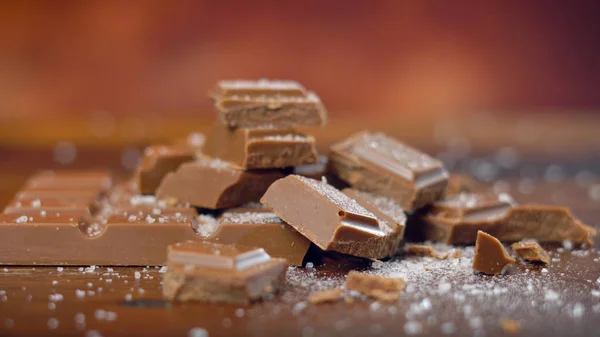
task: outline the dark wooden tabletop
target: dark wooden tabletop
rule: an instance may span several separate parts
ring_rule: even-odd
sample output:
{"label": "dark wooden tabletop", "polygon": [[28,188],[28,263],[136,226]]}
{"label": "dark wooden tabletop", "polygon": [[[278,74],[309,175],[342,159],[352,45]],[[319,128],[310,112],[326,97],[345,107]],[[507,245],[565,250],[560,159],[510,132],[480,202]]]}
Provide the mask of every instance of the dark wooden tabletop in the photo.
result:
{"label": "dark wooden tabletop", "polygon": [[[161,273],[159,267],[115,268],[58,267],[0,266],[0,336],[30,336],[49,335],[110,336],[133,335],[158,336],[202,336],[204,330],[211,336],[360,336],[364,335],[499,336],[509,334],[501,328],[504,319],[516,320],[520,327],[517,336],[594,336],[600,331],[600,243],[592,247],[572,247],[568,244],[548,246],[554,261],[546,267],[522,263],[513,265],[504,276],[475,275],[470,268],[473,247],[461,247],[464,256],[457,260],[437,260],[419,257],[401,257],[375,265],[331,256],[312,268],[289,268],[287,287],[282,293],[266,301],[245,306],[240,305],[166,302],[161,297]],[[372,129],[382,129],[434,153],[438,154],[455,170],[465,172],[486,180],[495,191],[511,193],[520,203],[530,202],[568,205],[583,222],[598,228],[600,216],[600,148],[596,131],[600,118],[586,117],[585,121],[561,119],[561,127],[553,137],[554,121],[537,116],[539,123],[508,127],[504,124],[481,124],[483,129],[474,130],[470,121],[451,126],[420,126],[412,129],[396,124],[368,125]],[[314,305],[307,303],[307,295],[313,290],[331,288],[342,284],[347,270],[368,269],[379,274],[405,277],[408,286],[398,303],[388,304],[358,297],[354,302]],[[61,167],[54,159],[50,148],[29,144],[14,146],[6,141],[0,154],[5,159],[0,165],[0,204],[5,205],[30,172],[40,168]],[[114,144],[104,147],[79,147],[76,158],[68,167],[108,167],[123,171],[123,150]],[[323,148],[358,127],[339,123],[335,126],[316,132]],[[565,142],[553,147],[557,137]]]}

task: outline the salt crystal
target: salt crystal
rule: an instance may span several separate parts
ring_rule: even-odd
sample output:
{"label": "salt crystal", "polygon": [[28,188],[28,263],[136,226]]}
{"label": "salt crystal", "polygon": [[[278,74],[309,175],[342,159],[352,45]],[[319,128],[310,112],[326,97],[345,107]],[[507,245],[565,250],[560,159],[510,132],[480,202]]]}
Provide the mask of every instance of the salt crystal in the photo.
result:
{"label": "salt crystal", "polygon": [[76,289],[75,292],[75,293],[78,298],[82,298],[84,297],[86,292],[83,290]]}
{"label": "salt crystal", "polygon": [[190,329],[188,333],[188,337],[208,337],[209,335],[208,331],[206,329],[198,327],[196,327],[191,329]]}
{"label": "salt crystal", "polygon": [[308,262],[307,264],[306,262],[306,268],[310,269],[314,268],[314,264],[312,262]]}
{"label": "salt crystal", "polygon": [[477,316],[472,318],[470,318],[468,323],[471,328],[475,330],[480,329],[483,325],[483,320],[481,317]]}
{"label": "salt crystal", "polygon": [[243,317],[245,314],[245,310],[243,308],[239,308],[235,310],[235,315],[238,317]]}
{"label": "salt crystal", "polygon": [[552,290],[546,290],[545,294],[544,296],[545,300],[551,301],[555,301],[559,299],[559,294],[556,292]]}
{"label": "salt crystal", "polygon": [[136,279],[140,279],[141,277],[141,273],[138,271],[137,270],[134,274],[134,278]]}
{"label": "salt crystal", "polygon": [[9,271],[8,268],[3,268],[4,273],[5,272],[8,272]]}
{"label": "salt crystal", "polygon": [[50,310],[54,310],[56,308],[56,304],[53,302],[49,302],[48,305],[48,309]]}
{"label": "salt crystal", "polygon": [[83,272],[85,270],[83,269],[85,268],[82,267],[78,268],[79,273],[80,272]]}
{"label": "salt crystal", "polygon": [[97,309],[94,314],[96,320],[104,320],[106,316],[106,311],[102,309]]}
{"label": "salt crystal", "polygon": [[107,268],[108,273],[109,272],[113,272],[113,268],[109,268],[111,267]]}
{"label": "salt crystal", "polygon": [[95,294],[95,292],[90,290],[88,290],[87,293],[88,296],[94,296]]}
{"label": "salt crystal", "polygon": [[590,185],[588,192],[590,199],[595,200],[600,200],[600,184],[596,184],[591,186]]}
{"label": "salt crystal", "polygon": [[292,313],[295,315],[297,315],[301,312],[308,306],[307,302],[303,301],[295,304],[292,309]]}
{"label": "salt crystal", "polygon": [[418,334],[422,332],[422,324],[416,321],[409,321],[404,324],[404,332],[409,335]]}
{"label": "salt crystal", "polygon": [[131,301],[132,299],[132,294],[126,294],[125,296],[125,300],[127,301]]}
{"label": "salt crystal", "polygon": [[96,267],[95,265],[91,265],[91,266],[85,268],[85,272],[88,273],[95,272],[93,271],[97,268]]}
{"label": "salt crystal", "polygon": [[597,283],[600,283],[600,276],[597,280]]}
{"label": "salt crystal", "polygon": [[138,291],[140,294],[144,294],[145,292],[146,291],[142,288],[139,288]]}
{"label": "salt crystal", "polygon": [[151,224],[157,221],[156,220],[156,219],[149,215],[147,215],[145,219],[145,221]]}
{"label": "salt crystal", "polygon": [[58,283],[58,281],[57,280],[53,280],[51,284],[53,285],[57,285]]}
{"label": "salt crystal", "polygon": [[381,307],[381,303],[380,303],[376,301],[372,303],[369,306],[369,310],[372,311],[376,311],[380,309]]}
{"label": "salt crystal", "polygon": [[573,307],[572,316],[575,318],[579,318],[583,316],[585,309],[585,307],[580,303],[575,303]]}
{"label": "salt crystal", "polygon": [[25,215],[18,217],[15,221],[15,223],[20,224],[20,223],[24,223],[28,221],[28,217]]}
{"label": "salt crystal", "polygon": [[135,215],[129,215],[128,220],[130,222],[136,222],[137,220],[137,216]]}
{"label": "salt crystal", "polygon": [[87,283],[88,288],[92,288],[93,284],[90,282]]}
{"label": "salt crystal", "polygon": [[441,329],[442,333],[447,334],[453,334],[456,330],[456,329],[453,322],[446,322],[441,325]]}
{"label": "salt crystal", "polygon": [[102,334],[97,330],[90,330],[86,331],[85,337],[102,337]]}
{"label": "salt crystal", "polygon": [[567,250],[572,250],[574,246],[573,242],[569,240],[563,240],[562,245],[563,248]]}
{"label": "salt crystal", "polygon": [[55,294],[53,294],[49,295],[49,300],[54,302],[61,301],[64,299],[63,295],[59,293]]}
{"label": "salt crystal", "polygon": [[548,269],[544,268],[542,268],[541,272],[544,273],[548,273]]}
{"label": "salt crystal", "polygon": [[75,322],[78,323],[84,323],[86,319],[84,314],[82,313],[76,313],[75,318]]}
{"label": "salt crystal", "polygon": [[452,287],[450,283],[441,283],[439,284],[438,285],[438,289],[440,293],[444,293],[448,292],[451,288]]}
{"label": "salt crystal", "polygon": [[161,209],[157,208],[153,208],[152,210],[152,214],[158,216],[159,214],[160,216],[162,212]]}
{"label": "salt crystal", "polygon": [[58,319],[54,318],[50,318],[47,323],[49,329],[54,329],[58,328],[59,324],[59,323]]}
{"label": "salt crystal", "polygon": [[166,273],[167,269],[167,266],[161,266],[160,270],[159,268],[159,273]]}
{"label": "salt crystal", "polygon": [[34,199],[36,200],[32,200],[30,204],[31,204],[31,207],[35,208],[39,208],[41,206],[41,202],[40,199]]}
{"label": "salt crystal", "polygon": [[591,293],[592,296],[596,297],[600,297],[600,290],[592,290]]}
{"label": "salt crystal", "polygon": [[118,316],[115,312],[109,311],[107,313],[106,311],[105,319],[108,321],[112,321],[116,320]]}
{"label": "salt crystal", "polygon": [[43,217],[47,216],[46,215],[46,211],[45,210],[41,210],[43,211],[40,211],[40,215]]}

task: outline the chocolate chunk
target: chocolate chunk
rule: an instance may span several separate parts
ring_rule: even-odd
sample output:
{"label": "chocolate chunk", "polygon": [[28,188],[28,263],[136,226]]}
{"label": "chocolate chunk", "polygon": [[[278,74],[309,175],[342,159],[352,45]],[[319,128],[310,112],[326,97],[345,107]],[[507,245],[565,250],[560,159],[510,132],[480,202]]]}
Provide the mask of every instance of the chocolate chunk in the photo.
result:
{"label": "chocolate chunk", "polygon": [[314,93],[307,91],[296,82],[288,81],[273,81],[265,80],[251,81],[241,80],[239,81],[220,81],[211,94],[221,123],[231,127],[261,127],[286,128],[304,125],[324,125],[326,121],[326,111],[318,96]]}
{"label": "chocolate chunk", "polygon": [[242,169],[275,168],[281,168],[314,163],[318,160],[314,137],[305,135],[291,129],[255,129],[241,128],[233,129],[217,123],[213,127],[212,132],[208,138],[204,151],[206,155],[229,162]]}
{"label": "chocolate chunk", "polygon": [[187,203],[193,206],[214,209],[233,207],[249,202],[258,201],[272,182],[282,177],[283,173],[277,170],[244,171],[236,168],[230,164],[221,160],[200,156],[196,160],[182,164],[176,171],[168,173],[164,178],[156,192],[157,198],[167,200],[171,199],[180,202]]}
{"label": "chocolate chunk", "polygon": [[459,258],[461,255],[461,251],[458,249],[453,249],[447,252],[441,252],[437,251],[434,247],[425,245],[414,245],[414,244],[404,248],[404,253],[408,255],[414,255],[432,257],[441,260],[451,258]]}
{"label": "chocolate chunk", "polygon": [[547,264],[550,262],[550,257],[546,251],[536,242],[530,241],[521,241],[512,244],[511,247],[516,254],[521,258],[526,261]]}
{"label": "chocolate chunk", "polygon": [[382,133],[376,133],[360,132],[343,141],[332,146],[330,158],[332,169],[339,177],[355,188],[384,195],[393,199],[407,211],[411,212],[416,209],[430,204],[444,197],[448,181],[448,175],[441,162]]}
{"label": "chocolate chunk", "polygon": [[166,246],[179,241],[198,238],[192,227],[196,214],[195,210],[188,208],[181,209],[177,208],[157,210],[125,209],[110,209],[97,211],[93,217],[80,214],[79,210],[69,211],[50,211],[42,210],[34,214],[0,214],[0,264],[33,265],[163,265],[166,261]]}
{"label": "chocolate chunk", "polygon": [[189,241],[168,246],[168,269],[164,277],[163,294],[167,299],[183,301],[194,300],[212,302],[220,302],[243,303],[262,298],[284,287],[287,264],[284,259],[271,258],[262,248],[249,248],[198,241]]}
{"label": "chocolate chunk", "polygon": [[448,197],[454,196],[462,193],[469,192],[484,192],[486,188],[483,184],[468,176],[464,174],[456,173],[451,173],[449,176],[448,185],[446,195]]}
{"label": "chocolate chunk", "polygon": [[342,288],[335,288],[331,289],[316,291],[311,293],[309,297],[309,302],[313,304],[319,304],[339,301],[343,299]]}
{"label": "chocolate chunk", "polygon": [[262,198],[261,202],[272,208],[274,213],[323,250],[330,250],[365,258],[382,258],[392,255],[396,249],[402,228],[394,224],[390,225],[384,220],[378,219],[376,215],[366,209],[357,202],[326,183],[297,175],[291,175],[277,181],[272,184]]}
{"label": "chocolate chunk", "polygon": [[403,278],[390,278],[377,275],[373,275],[354,271],[350,271],[345,282],[345,288],[383,301],[396,301],[399,297],[399,292],[407,286]]}
{"label": "chocolate chunk", "polygon": [[194,156],[194,152],[187,147],[160,145],[146,147],[144,151],[144,155],[140,164],[136,172],[136,177],[141,194],[154,194],[159,185],[166,174],[175,170],[183,163],[193,160]]}
{"label": "chocolate chunk", "polygon": [[566,239],[580,243],[591,243],[596,230],[583,224],[573,216],[568,208],[555,206],[523,205],[517,205],[507,194],[477,194],[464,193],[436,203],[422,218],[423,222],[421,226],[425,239],[453,244],[473,244],[478,230],[482,230],[496,237],[502,241],[513,242],[528,238],[537,240],[541,242],[561,242]]}
{"label": "chocolate chunk", "polygon": [[516,262],[515,260],[508,255],[501,242],[496,238],[482,231],[478,231],[477,235],[474,258],[472,268],[476,271],[488,274],[500,274],[505,265]]}
{"label": "chocolate chunk", "polygon": [[271,257],[284,258],[292,265],[301,266],[304,258],[310,246],[310,241],[300,234],[295,229],[284,222],[273,213],[263,208],[250,209],[246,208],[243,210],[233,210],[223,213],[217,222],[209,223],[204,226],[213,226],[214,230],[205,240],[212,241],[224,244],[236,244],[237,246],[252,247],[262,247]]}

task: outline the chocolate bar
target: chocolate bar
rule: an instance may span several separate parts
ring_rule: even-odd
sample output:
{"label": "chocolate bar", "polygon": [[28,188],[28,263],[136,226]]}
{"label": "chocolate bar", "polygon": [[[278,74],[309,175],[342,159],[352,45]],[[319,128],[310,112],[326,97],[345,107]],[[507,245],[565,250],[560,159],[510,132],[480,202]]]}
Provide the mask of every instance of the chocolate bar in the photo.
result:
{"label": "chocolate bar", "polygon": [[273,183],[265,193],[260,202],[272,208],[273,212],[312,242],[323,250],[330,250],[365,258],[382,258],[392,255],[396,250],[403,228],[393,223],[389,223],[383,219],[378,219],[376,215],[366,209],[357,202],[326,183],[297,175],[290,175]]}
{"label": "chocolate bar", "polygon": [[448,181],[448,174],[441,162],[382,133],[376,133],[360,132],[339,143],[335,144],[331,147],[330,164],[333,171],[338,177],[357,189],[384,195],[393,199],[404,209],[409,212],[430,204],[444,197]]}
{"label": "chocolate bar", "polygon": [[258,201],[272,182],[284,176],[280,170],[243,171],[226,162],[219,159],[214,159],[204,156],[199,156],[196,160],[182,164],[176,171],[170,172],[164,177],[156,192],[157,198],[185,203],[198,207],[213,209],[233,207],[249,202]]}
{"label": "chocolate bar", "polygon": [[528,238],[537,240],[541,242],[561,242],[566,239],[578,243],[592,243],[592,238],[595,234],[595,230],[591,227],[585,225],[573,216],[568,208],[556,206],[524,205],[517,205],[508,194],[481,194],[463,193],[457,196],[435,203],[429,211],[421,218],[423,222],[418,229],[422,232],[424,239],[454,244],[472,244],[476,240],[477,231],[481,230],[494,236],[502,241],[513,242]]}
{"label": "chocolate bar", "polygon": [[476,240],[475,253],[472,267],[473,270],[487,274],[499,274],[507,264],[513,263],[516,261],[508,255],[502,244],[497,238],[482,231],[478,231]]}
{"label": "chocolate bar", "polygon": [[147,210],[133,209],[123,209],[100,211],[93,216],[82,215],[80,211],[48,211],[41,209],[38,213],[10,214],[0,214],[0,264],[20,265],[163,265],[166,261],[165,246],[179,241],[199,238],[192,228],[196,213],[194,208],[172,208]]}
{"label": "chocolate bar", "polygon": [[550,264],[550,257],[546,251],[536,242],[532,241],[521,241],[512,244],[511,247],[518,257],[526,261],[544,264]]}
{"label": "chocolate bar", "polygon": [[307,91],[298,83],[290,81],[276,81],[262,80],[254,81],[240,80],[238,81],[220,81],[211,94],[217,113],[222,124],[236,128],[252,128],[259,127],[288,128],[298,126],[317,126],[326,124],[326,111],[318,96],[314,93]]}
{"label": "chocolate bar", "polygon": [[272,258],[261,248],[251,248],[197,241],[189,241],[168,246],[168,263],[163,284],[163,295],[170,300],[187,301],[191,300],[215,302],[245,303],[262,298],[284,287],[287,268],[285,259]]}
{"label": "chocolate bar", "polygon": [[301,266],[304,258],[310,246],[310,241],[303,236],[273,213],[264,208],[244,208],[239,210],[233,209],[222,214],[218,220],[214,230],[205,240],[225,244],[236,244],[237,246],[254,247],[262,247],[270,256],[278,258],[284,258],[292,265]]}
{"label": "chocolate bar", "polygon": [[279,168],[315,163],[317,159],[317,154],[314,137],[305,135],[290,129],[257,129],[239,128],[235,129],[216,123],[213,127],[212,132],[209,136],[203,153],[211,157],[227,161],[242,169]]}

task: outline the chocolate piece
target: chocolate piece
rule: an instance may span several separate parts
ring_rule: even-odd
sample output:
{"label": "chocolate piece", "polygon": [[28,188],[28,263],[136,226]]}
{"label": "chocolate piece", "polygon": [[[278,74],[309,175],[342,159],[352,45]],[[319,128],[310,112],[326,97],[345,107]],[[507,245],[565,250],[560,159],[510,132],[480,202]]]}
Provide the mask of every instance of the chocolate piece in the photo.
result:
{"label": "chocolate piece", "polygon": [[252,247],[262,247],[271,257],[284,258],[292,265],[301,266],[304,258],[310,246],[310,241],[300,234],[292,227],[288,225],[273,213],[266,209],[247,209],[243,210],[233,210],[223,213],[219,220],[212,223],[208,220],[205,224],[205,228],[210,227],[214,227],[214,232],[204,240],[227,244],[236,244],[237,246]]}
{"label": "chocolate piece", "polygon": [[312,92],[308,92],[296,82],[288,81],[279,81],[259,80],[257,81],[220,81],[211,94],[221,123],[231,127],[263,127],[286,128],[304,125],[322,125],[326,123],[326,111],[318,96]]}
{"label": "chocolate piece", "polygon": [[478,230],[482,230],[496,237],[502,241],[513,242],[528,238],[535,239],[541,242],[561,242],[566,239],[580,243],[592,243],[592,236],[596,234],[594,229],[581,223],[573,216],[568,208],[555,206],[523,205],[517,206],[512,199],[506,194],[495,195],[490,193],[486,194],[474,194],[464,193],[436,203],[422,218],[423,222],[421,226],[425,239],[453,244],[473,244]]}
{"label": "chocolate piece", "polygon": [[281,130],[275,129],[254,129],[242,128],[232,129],[217,122],[213,127],[212,132],[208,138],[204,151],[206,155],[229,162],[242,169],[275,168],[281,168],[299,165],[315,163],[317,159],[317,153],[314,137],[305,135],[290,129]]}
{"label": "chocolate piece", "polygon": [[186,147],[179,147],[163,145],[148,146],[144,151],[144,155],[140,164],[136,172],[136,178],[138,182],[140,193],[145,194],[154,194],[159,185],[166,174],[175,170],[185,162],[192,161],[194,157],[194,152]]}
{"label": "chocolate piece", "polygon": [[475,249],[475,253],[472,268],[476,271],[488,274],[500,274],[505,265],[516,262],[515,260],[508,255],[501,242],[496,238],[482,231],[478,231]]}
{"label": "chocolate piece", "polygon": [[19,265],[162,265],[166,262],[166,246],[179,241],[198,238],[191,225],[195,222],[196,213],[194,209],[184,208],[157,209],[153,210],[127,209],[113,209],[109,207],[97,212],[94,217],[84,215],[78,210],[57,211],[41,210],[36,213],[14,214],[0,214],[0,264]]}
{"label": "chocolate piece", "polygon": [[436,258],[441,260],[451,258],[459,258],[461,255],[461,251],[458,249],[453,249],[447,252],[440,252],[434,249],[433,247],[425,245],[411,245],[404,248],[404,253],[408,255],[412,255],[425,256]]}
{"label": "chocolate piece", "polygon": [[106,191],[112,187],[112,175],[106,171],[66,171],[42,171],[29,178],[22,189],[28,191],[47,192],[54,191],[58,192],[65,191],[96,191],[96,193],[101,193]]}
{"label": "chocolate piece", "polygon": [[503,319],[500,321],[500,325],[502,329],[506,334],[510,334],[513,335],[519,333],[520,329],[520,325],[517,321],[510,319]]}
{"label": "chocolate piece", "polygon": [[389,227],[391,231],[398,232],[397,237],[397,247],[399,244],[403,237],[405,227],[407,218],[402,208],[393,200],[384,196],[349,188],[345,188],[342,192],[349,197],[357,201],[362,206],[376,216],[380,221],[385,223]]}
{"label": "chocolate piece", "polygon": [[158,199],[172,199],[178,202],[188,203],[193,206],[214,209],[233,207],[249,202],[258,201],[272,182],[282,177],[283,173],[278,170],[244,171],[236,168],[230,164],[221,160],[200,156],[194,161],[183,163],[176,171],[168,173],[162,181],[156,192]]}
{"label": "chocolate piece", "polygon": [[530,241],[522,241],[511,244],[511,247],[516,254],[521,258],[526,261],[539,263],[546,264],[550,263],[550,257],[546,251],[536,242]]}
{"label": "chocolate piece", "polygon": [[331,250],[360,257],[371,258],[382,258],[394,254],[402,230],[400,226],[388,224],[385,220],[381,220],[358,203],[338,190],[324,182],[296,175],[290,175],[273,183],[261,199],[262,203],[272,208],[274,213],[323,250]]}
{"label": "chocolate piece", "polygon": [[343,299],[342,288],[335,288],[331,289],[316,291],[312,292],[309,297],[309,302],[313,304],[319,304],[331,302],[335,302]]}
{"label": "chocolate piece", "polygon": [[284,259],[271,258],[262,248],[249,248],[198,241],[189,241],[168,246],[168,265],[163,284],[163,294],[167,299],[183,301],[193,300],[213,302],[220,302],[243,303],[262,298],[284,287],[287,264]]}
{"label": "chocolate piece", "polygon": [[448,175],[441,162],[382,133],[374,133],[362,132],[352,136],[344,141],[333,145],[330,157],[331,167],[338,177],[347,182],[353,187],[362,190],[377,193],[392,198],[404,209],[409,212],[432,203],[444,197],[448,179]]}
{"label": "chocolate piece", "polygon": [[448,185],[446,195],[448,197],[454,196],[462,193],[469,192],[482,192],[486,189],[483,184],[468,176],[464,174],[456,173],[451,173],[449,176]]}
{"label": "chocolate piece", "polygon": [[345,282],[345,288],[383,301],[393,301],[399,299],[399,292],[405,288],[406,284],[403,278],[391,278],[363,273],[355,271],[350,271]]}

